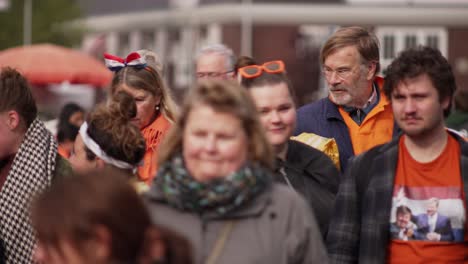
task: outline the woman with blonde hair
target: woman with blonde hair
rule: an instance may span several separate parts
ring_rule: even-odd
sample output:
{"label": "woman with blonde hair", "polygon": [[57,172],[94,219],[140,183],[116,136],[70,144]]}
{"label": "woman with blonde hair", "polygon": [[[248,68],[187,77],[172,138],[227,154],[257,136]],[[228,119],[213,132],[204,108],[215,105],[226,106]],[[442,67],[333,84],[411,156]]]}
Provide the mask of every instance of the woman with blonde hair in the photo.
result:
{"label": "woman with blonde hair", "polygon": [[[137,106],[137,116],[131,120],[141,131],[146,141],[146,151],[144,157],[143,164],[138,170],[140,179],[148,184],[150,184],[156,173],[158,166],[157,150],[159,145],[169,129],[175,117],[176,107],[169,90],[162,78],[161,73],[146,62],[145,56],[140,56],[147,54],[141,51],[131,53],[124,59],[108,54],[105,54],[106,65],[115,73],[111,85],[111,95],[121,91],[128,93],[134,98]],[[151,63],[155,68],[154,63]]]}
{"label": "woman with blonde hair", "polygon": [[161,147],[160,160],[161,167],[154,183],[146,197],[150,212],[156,224],[163,225],[178,231],[189,239],[194,246],[195,263],[211,264],[218,263],[228,264],[235,263],[327,263],[327,255],[314,217],[303,198],[286,186],[273,183],[270,170],[273,162],[273,154],[257,116],[255,106],[245,90],[236,83],[223,81],[201,82],[190,90],[180,115]]}

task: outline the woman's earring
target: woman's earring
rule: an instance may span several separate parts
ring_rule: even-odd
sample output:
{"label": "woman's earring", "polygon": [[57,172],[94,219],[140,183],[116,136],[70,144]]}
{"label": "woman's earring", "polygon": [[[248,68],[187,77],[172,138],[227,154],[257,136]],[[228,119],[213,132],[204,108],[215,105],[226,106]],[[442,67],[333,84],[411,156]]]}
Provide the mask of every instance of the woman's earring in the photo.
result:
{"label": "woman's earring", "polygon": [[159,105],[156,105],[155,108],[156,111],[159,111],[160,108]]}

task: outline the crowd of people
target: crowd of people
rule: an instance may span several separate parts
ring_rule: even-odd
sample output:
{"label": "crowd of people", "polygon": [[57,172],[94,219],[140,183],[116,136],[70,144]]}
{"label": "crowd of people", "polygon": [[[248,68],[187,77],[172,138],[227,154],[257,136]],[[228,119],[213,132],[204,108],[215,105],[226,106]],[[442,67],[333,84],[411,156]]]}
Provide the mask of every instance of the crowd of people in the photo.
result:
{"label": "crowd of people", "polygon": [[[363,263],[468,263],[468,147],[465,123],[466,93],[457,87],[451,66],[437,49],[422,46],[404,51],[387,67],[384,78],[380,76],[379,43],[372,31],[362,27],[352,26],[338,29],[323,45],[320,56],[322,72],[329,91],[328,96],[297,109],[294,88],[280,54],[276,60],[258,63],[256,58],[235,55],[226,45],[218,44],[203,47],[195,57],[195,80],[180,106],[176,105],[164,80],[164,66],[154,52],[146,50],[134,51],[124,58],[104,53],[105,63],[114,74],[107,99],[87,113],[75,103],[67,104],[61,112],[56,135],[52,135],[37,116],[38,111],[27,80],[13,68],[2,68],[0,75],[0,263],[197,263]],[[327,151],[310,142],[333,141],[337,148]],[[453,101],[456,107],[455,115],[450,115]]]}

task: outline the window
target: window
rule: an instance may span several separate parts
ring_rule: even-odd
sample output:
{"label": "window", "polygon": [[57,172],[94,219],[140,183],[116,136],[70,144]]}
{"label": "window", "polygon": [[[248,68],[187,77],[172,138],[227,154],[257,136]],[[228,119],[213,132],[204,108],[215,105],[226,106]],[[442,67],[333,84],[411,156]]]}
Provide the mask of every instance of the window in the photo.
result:
{"label": "window", "polygon": [[143,31],[142,34],[142,48],[150,50],[155,50],[155,32],[153,31]]}
{"label": "window", "polygon": [[390,35],[385,35],[383,41],[383,55],[384,59],[391,59],[395,57],[395,37]]}
{"label": "window", "polygon": [[406,35],[405,38],[405,49],[409,49],[414,48],[417,46],[417,40],[415,35]]}
{"label": "window", "polygon": [[439,39],[437,35],[430,35],[426,37],[426,45],[433,48],[438,49],[439,47]]}
{"label": "window", "polygon": [[126,57],[130,52],[130,34],[127,32],[121,32],[119,35],[119,40],[118,44],[119,46],[118,51],[118,55],[122,57]]}
{"label": "window", "polygon": [[415,27],[409,26],[405,27],[379,26],[375,28],[375,33],[379,40],[381,45],[380,54],[380,61],[382,72],[384,72],[386,68],[400,52],[407,49],[416,47],[419,45],[423,45],[439,49],[444,56],[447,57],[448,51],[448,30],[443,27]]}

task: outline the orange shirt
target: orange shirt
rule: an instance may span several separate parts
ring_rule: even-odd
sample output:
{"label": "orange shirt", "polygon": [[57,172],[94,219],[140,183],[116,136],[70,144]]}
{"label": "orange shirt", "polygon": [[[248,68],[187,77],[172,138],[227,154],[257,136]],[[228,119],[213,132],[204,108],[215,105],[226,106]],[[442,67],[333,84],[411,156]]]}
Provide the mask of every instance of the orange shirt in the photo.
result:
{"label": "orange shirt", "polygon": [[380,92],[380,99],[378,103],[366,116],[361,125],[357,124],[342,107],[338,108],[341,115],[348,128],[349,133],[355,156],[375,146],[389,142],[392,138],[393,134],[393,128],[394,124],[393,113],[389,102],[381,90]]}
{"label": "orange shirt", "polygon": [[141,131],[146,141],[146,151],[143,160],[143,165],[138,168],[138,174],[140,179],[145,182],[149,185],[152,181],[156,175],[158,167],[157,161],[158,159],[158,154],[157,150],[163,138],[171,126],[171,124],[167,118],[163,115],[159,115],[151,124],[146,127]]}
{"label": "orange shirt", "polygon": [[[463,184],[460,171],[460,147],[456,139],[449,135],[446,147],[437,159],[427,163],[421,163],[413,159],[404,145],[404,136],[400,138],[398,163],[396,171],[391,217],[390,221],[391,225],[390,232],[391,240],[387,249],[387,263],[468,263],[468,241],[466,205],[464,201]],[[411,221],[406,224],[398,223],[396,214],[397,208],[405,206],[411,210]],[[406,236],[399,230],[408,230],[412,232],[405,232]]]}

